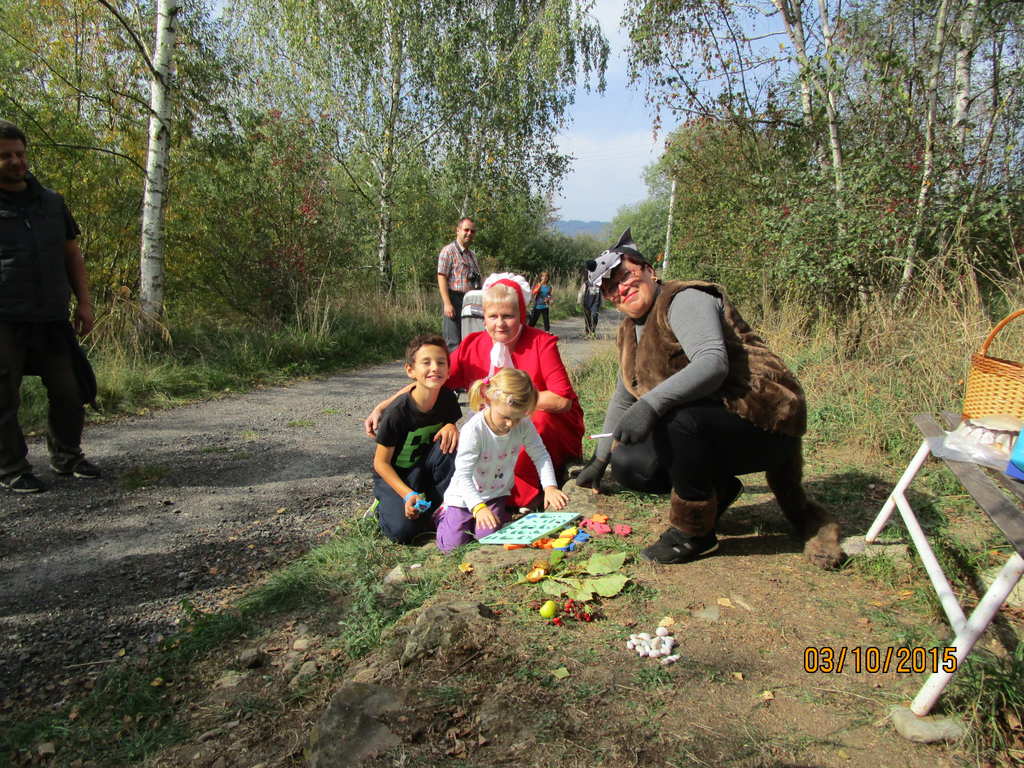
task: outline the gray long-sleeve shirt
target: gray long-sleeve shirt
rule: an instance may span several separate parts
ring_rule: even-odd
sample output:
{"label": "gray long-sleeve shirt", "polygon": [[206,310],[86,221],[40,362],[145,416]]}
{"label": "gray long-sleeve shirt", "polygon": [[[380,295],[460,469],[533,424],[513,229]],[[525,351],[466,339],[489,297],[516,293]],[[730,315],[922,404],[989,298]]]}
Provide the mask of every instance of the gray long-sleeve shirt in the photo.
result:
{"label": "gray long-sleeve shirt", "polygon": [[[722,305],[720,299],[699,289],[692,288],[679,291],[669,304],[668,318],[670,327],[690,362],[686,367],[667,378],[642,397],[660,416],[685,403],[708,397],[719,390],[728,373],[728,360],[722,329]],[[607,407],[602,432],[614,432],[623,415],[637,400],[624,386],[620,370],[616,388]],[[598,459],[607,461],[611,452],[612,437],[600,439],[595,452]],[[642,337],[645,326],[639,322],[636,326],[637,341]]]}

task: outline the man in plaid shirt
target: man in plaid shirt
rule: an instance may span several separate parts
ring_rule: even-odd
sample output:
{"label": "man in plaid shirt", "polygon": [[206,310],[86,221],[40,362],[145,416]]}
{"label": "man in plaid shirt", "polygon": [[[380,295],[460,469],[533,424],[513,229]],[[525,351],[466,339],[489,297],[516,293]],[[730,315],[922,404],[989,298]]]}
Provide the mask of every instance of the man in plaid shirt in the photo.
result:
{"label": "man in plaid shirt", "polygon": [[456,227],[456,240],[443,248],[438,256],[437,280],[443,307],[442,329],[449,351],[454,351],[461,341],[461,314],[464,294],[468,291],[481,287],[481,278],[480,269],[474,253],[469,247],[473,240],[476,232],[476,224],[468,217],[460,220]]}

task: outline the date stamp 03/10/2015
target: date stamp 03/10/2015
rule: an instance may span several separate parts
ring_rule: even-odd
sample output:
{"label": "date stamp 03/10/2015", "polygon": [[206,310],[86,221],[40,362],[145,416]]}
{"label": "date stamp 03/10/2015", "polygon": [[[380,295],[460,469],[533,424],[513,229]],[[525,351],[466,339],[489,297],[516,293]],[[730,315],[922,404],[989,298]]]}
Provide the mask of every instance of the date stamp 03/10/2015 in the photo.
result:
{"label": "date stamp 03/10/2015", "polygon": [[855,673],[908,674],[916,673],[955,672],[957,668],[956,649],[952,647],[893,647],[857,646],[851,647],[809,646],[804,649],[803,668],[806,673],[840,674],[845,671],[851,671]]}

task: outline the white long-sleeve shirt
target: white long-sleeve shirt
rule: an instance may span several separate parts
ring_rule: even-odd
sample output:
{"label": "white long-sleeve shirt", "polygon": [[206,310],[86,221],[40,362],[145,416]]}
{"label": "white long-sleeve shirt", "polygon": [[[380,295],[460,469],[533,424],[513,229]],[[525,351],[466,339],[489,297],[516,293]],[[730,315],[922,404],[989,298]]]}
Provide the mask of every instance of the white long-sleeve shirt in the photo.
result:
{"label": "white long-sleeve shirt", "polygon": [[488,425],[482,410],[471,417],[460,430],[454,474],[445,494],[443,504],[471,509],[479,503],[508,495],[514,486],[514,469],[519,453],[522,445],[537,467],[542,487],[557,485],[552,461],[536,429],[529,418],[524,418],[505,435],[496,435]]}

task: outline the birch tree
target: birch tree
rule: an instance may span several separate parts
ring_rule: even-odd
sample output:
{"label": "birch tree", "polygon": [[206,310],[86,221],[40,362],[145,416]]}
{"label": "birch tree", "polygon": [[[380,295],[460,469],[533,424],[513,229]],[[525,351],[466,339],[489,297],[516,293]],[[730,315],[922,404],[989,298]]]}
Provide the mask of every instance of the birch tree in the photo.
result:
{"label": "birch tree", "polygon": [[[259,67],[260,91],[268,106],[275,100],[297,115],[319,115],[323,134],[332,140],[335,159],[354,189],[375,212],[374,251],[381,284],[388,291],[395,285],[390,241],[397,217],[395,195],[405,173],[426,159],[439,167],[456,152],[474,169],[494,164],[500,154],[488,149],[515,135],[528,137],[521,146],[533,145],[529,126],[550,127],[575,80],[576,66],[603,68],[607,48],[595,23],[581,21],[586,9],[575,0],[496,0],[490,3],[402,0],[328,0],[314,7],[300,0],[250,0],[231,9],[242,29],[241,45],[259,43],[265,53]],[[548,62],[558,62],[549,72],[542,69]],[[497,28],[496,13],[506,24]],[[470,204],[462,190],[463,205]]]}
{"label": "birch tree", "polygon": [[173,53],[177,35],[177,17],[180,0],[157,0],[155,55],[151,57],[150,110],[141,236],[140,277],[140,303],[143,317],[151,321],[161,319],[164,309],[165,256],[164,243],[164,226],[170,141],[170,103],[174,72]]}

